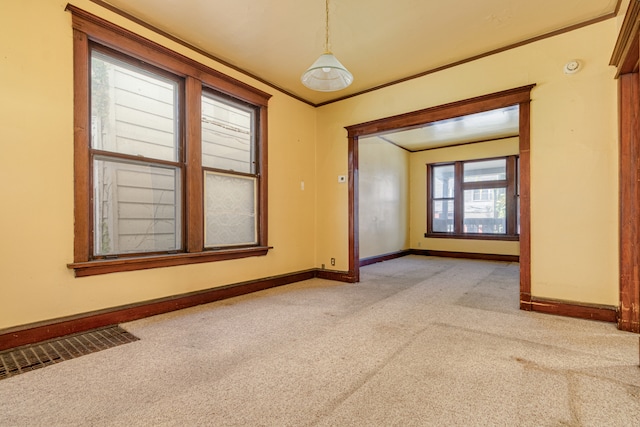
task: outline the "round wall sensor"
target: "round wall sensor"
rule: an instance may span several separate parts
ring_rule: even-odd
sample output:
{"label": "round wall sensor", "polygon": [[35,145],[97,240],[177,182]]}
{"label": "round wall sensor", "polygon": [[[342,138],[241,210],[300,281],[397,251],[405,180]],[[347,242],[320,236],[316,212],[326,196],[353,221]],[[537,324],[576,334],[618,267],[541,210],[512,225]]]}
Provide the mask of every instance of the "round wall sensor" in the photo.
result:
{"label": "round wall sensor", "polygon": [[573,60],[564,65],[564,69],[563,69],[565,74],[571,74],[576,73],[579,69],[581,65],[579,61],[577,60]]}

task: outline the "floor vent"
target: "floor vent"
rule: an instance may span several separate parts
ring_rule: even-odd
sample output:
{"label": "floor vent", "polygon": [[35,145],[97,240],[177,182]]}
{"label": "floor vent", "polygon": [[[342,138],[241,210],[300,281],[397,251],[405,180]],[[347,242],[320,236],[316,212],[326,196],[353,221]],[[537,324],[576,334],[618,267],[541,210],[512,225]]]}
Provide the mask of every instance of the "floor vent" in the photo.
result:
{"label": "floor vent", "polygon": [[56,339],[16,348],[9,350],[0,353],[0,380],[57,363],[138,340],[135,336],[118,326],[104,328],[67,336]]}

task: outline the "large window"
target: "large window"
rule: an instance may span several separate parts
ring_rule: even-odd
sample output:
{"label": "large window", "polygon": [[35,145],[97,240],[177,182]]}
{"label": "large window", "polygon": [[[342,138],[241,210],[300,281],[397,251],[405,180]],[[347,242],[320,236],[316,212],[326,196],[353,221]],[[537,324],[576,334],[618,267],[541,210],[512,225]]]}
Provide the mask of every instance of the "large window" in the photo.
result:
{"label": "large window", "polygon": [[457,237],[513,240],[518,238],[519,230],[518,213],[519,201],[517,171],[517,155],[507,157],[427,165],[428,181],[428,216],[426,237]]}
{"label": "large window", "polygon": [[74,263],[69,265],[79,276],[263,255],[267,253],[266,111],[268,95],[75,8],[70,7],[73,13],[75,67],[75,240]]}

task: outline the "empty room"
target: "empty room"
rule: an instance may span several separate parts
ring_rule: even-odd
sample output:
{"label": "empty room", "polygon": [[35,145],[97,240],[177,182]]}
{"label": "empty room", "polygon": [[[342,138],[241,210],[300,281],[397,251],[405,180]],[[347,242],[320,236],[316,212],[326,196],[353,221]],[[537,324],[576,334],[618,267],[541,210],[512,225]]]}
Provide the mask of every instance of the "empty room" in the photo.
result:
{"label": "empty room", "polygon": [[0,228],[0,425],[255,425],[274,426],[333,425],[640,425],[640,2],[627,0],[438,2],[410,0],[203,1],[195,0],[3,0],[0,4],[1,141]]}

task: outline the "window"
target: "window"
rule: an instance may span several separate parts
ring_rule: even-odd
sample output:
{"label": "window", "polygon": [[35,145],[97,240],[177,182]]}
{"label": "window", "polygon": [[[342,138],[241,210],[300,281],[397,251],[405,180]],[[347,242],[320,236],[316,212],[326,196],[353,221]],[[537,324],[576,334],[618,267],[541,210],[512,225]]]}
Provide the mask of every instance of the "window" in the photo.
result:
{"label": "window", "polygon": [[73,13],[75,86],[75,228],[74,263],[68,265],[80,276],[264,255],[268,252],[267,239],[266,112],[269,95],[219,73],[83,11],[69,6]]}
{"label": "window", "polygon": [[518,210],[519,204],[519,195],[517,179],[518,156],[508,156],[508,157],[427,165],[428,181],[428,216],[426,237],[454,237],[517,240],[519,232]]}

